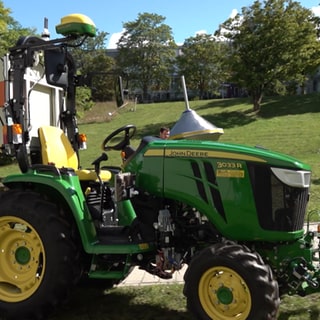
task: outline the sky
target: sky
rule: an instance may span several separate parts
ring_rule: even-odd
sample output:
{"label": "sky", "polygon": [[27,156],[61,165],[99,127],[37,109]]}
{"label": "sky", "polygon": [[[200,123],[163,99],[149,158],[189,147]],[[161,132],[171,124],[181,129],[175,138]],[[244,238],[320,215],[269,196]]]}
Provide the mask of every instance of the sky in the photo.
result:
{"label": "sky", "polygon": [[[199,33],[205,33],[212,34],[218,29],[219,25],[230,17],[237,13],[241,13],[241,8],[250,6],[255,0],[112,0],[51,0],[47,1],[43,0],[2,0],[5,8],[9,8],[11,12],[10,16],[20,23],[22,27],[31,28],[35,28],[39,34],[43,31],[44,22],[44,18],[47,18],[49,22],[48,28],[52,39],[59,37],[55,32],[55,26],[59,24],[62,17],[74,13],[80,13],[90,17],[98,30],[108,33],[106,46],[114,49],[123,29],[123,23],[136,20],[139,13],[153,13],[161,15],[165,18],[164,23],[171,27],[173,36],[177,44],[182,44],[186,38],[192,37]],[[315,14],[320,15],[320,0],[303,0],[299,1],[302,6],[313,10]]]}

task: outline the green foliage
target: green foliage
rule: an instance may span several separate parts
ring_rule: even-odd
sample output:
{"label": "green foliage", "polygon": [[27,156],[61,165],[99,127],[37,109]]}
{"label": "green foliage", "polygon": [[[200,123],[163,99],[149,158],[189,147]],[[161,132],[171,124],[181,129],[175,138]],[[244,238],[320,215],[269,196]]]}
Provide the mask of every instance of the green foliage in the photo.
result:
{"label": "green foliage", "polygon": [[[70,51],[76,63],[78,70],[78,72],[86,77],[87,85],[92,89],[91,97],[94,102],[112,100],[114,93],[114,82],[115,76],[114,72],[115,64],[114,60],[106,55],[105,41],[107,34],[106,32],[97,32],[97,36],[93,38],[88,38],[80,47],[72,48]],[[76,103],[81,105],[81,100]],[[92,105],[92,101],[91,101],[90,105]]]}
{"label": "green foliage", "polygon": [[91,37],[87,38],[85,42],[79,47],[69,48],[71,54],[76,62],[77,68],[80,70],[87,68],[87,63],[88,65],[87,59],[93,56],[99,55],[100,54],[106,50],[105,44],[106,38],[108,34],[107,32],[102,32],[98,31],[95,37]]}
{"label": "green foliage", "polygon": [[5,8],[3,3],[4,2],[0,0],[0,58],[7,53],[10,47],[13,47],[21,36],[34,35],[36,30],[27,28],[22,28],[21,25],[10,16],[11,12],[9,8]]}
{"label": "green foliage", "polygon": [[188,82],[188,88],[198,90],[200,99],[204,98],[205,93],[212,93],[217,92],[226,77],[225,67],[223,64],[223,58],[226,54],[227,50],[227,45],[222,42],[216,42],[214,38],[210,35],[204,34],[200,34],[196,36],[186,39],[181,49],[183,55],[177,56],[177,61],[179,72],[180,74],[185,76]]}
{"label": "green foliage", "polygon": [[90,86],[92,90],[92,98],[95,102],[102,101],[110,101],[114,96],[114,86],[116,75],[113,70],[114,64],[114,60],[106,55],[105,52],[100,50],[93,55],[89,55],[86,60],[86,64],[83,70],[84,74],[88,74],[91,78]]}
{"label": "green foliage", "polygon": [[0,1],[0,32],[2,35],[5,31],[6,33],[9,18],[10,10],[10,9],[4,7],[4,5],[2,1]]}
{"label": "green foliage", "polygon": [[0,166],[5,166],[11,164],[16,163],[15,159],[10,156],[7,155],[3,153],[0,153]]}
{"label": "green foliage", "polygon": [[91,99],[91,91],[89,88],[85,87],[79,87],[77,91],[76,92],[76,96],[77,110],[78,114],[82,115],[84,111],[90,110],[94,104],[94,103]]}
{"label": "green foliage", "polygon": [[319,64],[319,46],[313,12],[303,7],[297,2],[289,0],[265,0],[264,2],[256,1],[249,7],[242,8],[242,15],[238,14],[234,19],[230,19],[223,24],[223,28],[229,31],[226,35],[232,41],[231,66],[234,78],[240,85],[247,88],[253,99],[254,110],[259,110],[262,96],[266,88],[274,87],[276,81],[283,83],[293,81],[301,85],[305,82],[307,75],[314,71]]}
{"label": "green foliage", "polygon": [[168,88],[175,52],[176,45],[173,39],[171,28],[162,22],[166,19],[161,15],[146,13],[138,14],[137,20],[129,22],[123,24],[125,31],[118,43],[118,47],[119,53],[117,57],[117,66],[127,74],[133,88],[141,88],[143,95],[146,99],[148,90],[163,90]]}

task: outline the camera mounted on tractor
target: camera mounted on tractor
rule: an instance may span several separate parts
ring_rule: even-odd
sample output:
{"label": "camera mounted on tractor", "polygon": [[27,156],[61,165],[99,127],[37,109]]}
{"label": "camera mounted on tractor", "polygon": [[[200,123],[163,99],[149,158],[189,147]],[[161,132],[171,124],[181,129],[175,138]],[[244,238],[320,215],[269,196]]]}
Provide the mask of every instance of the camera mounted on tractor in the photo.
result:
{"label": "camera mounted on tractor", "polygon": [[[11,96],[4,106],[8,138],[6,150],[11,150],[18,161],[21,173],[7,176],[3,181],[5,188],[0,197],[0,314],[9,319],[44,319],[69,296],[72,288],[81,281],[88,280],[106,285],[119,283],[127,277],[135,266],[161,278],[169,279],[186,265],[184,291],[188,308],[197,320],[217,319],[276,319],[281,296],[285,294],[305,296],[320,291],[319,247],[313,247],[319,233],[304,229],[311,177],[310,166],[292,157],[261,148],[193,138],[190,134],[174,139],[164,140],[151,136],[143,137],[136,149],[129,143],[137,128],[130,123],[107,135],[102,144],[103,153],[97,151],[97,159],[93,160],[91,169],[82,169],[79,160],[80,139],[76,121],[75,90],[83,81],[76,73],[76,66],[67,48],[95,35],[95,26],[88,17],[77,14],[64,17],[56,29],[64,38],[46,41],[36,37],[27,37],[19,40],[16,46],[10,49],[10,80],[12,84]],[[65,96],[65,111],[61,106],[60,127],[46,125],[38,127],[37,148],[31,149],[23,83],[23,78],[26,68],[33,67],[38,53],[43,53],[46,79],[49,84],[63,89]],[[107,166],[108,153],[114,150],[121,151],[123,158],[119,160],[119,167]]]}

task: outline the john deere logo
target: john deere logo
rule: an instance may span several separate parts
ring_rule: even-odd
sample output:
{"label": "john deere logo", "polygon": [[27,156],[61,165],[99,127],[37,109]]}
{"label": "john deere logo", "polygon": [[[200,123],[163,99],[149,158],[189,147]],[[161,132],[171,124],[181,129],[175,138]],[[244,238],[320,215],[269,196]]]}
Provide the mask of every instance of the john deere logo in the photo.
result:
{"label": "john deere logo", "polygon": [[190,150],[168,150],[165,154],[165,156],[170,157],[203,157],[207,158],[208,156],[208,151]]}

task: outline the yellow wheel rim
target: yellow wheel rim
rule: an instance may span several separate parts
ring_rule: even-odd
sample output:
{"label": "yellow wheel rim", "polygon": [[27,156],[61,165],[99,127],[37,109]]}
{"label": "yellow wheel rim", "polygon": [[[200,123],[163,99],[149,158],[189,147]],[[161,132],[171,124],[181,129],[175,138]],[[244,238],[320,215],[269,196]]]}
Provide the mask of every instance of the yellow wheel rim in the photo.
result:
{"label": "yellow wheel rim", "polygon": [[250,291],[246,283],[240,275],[230,268],[224,267],[213,267],[205,272],[200,279],[198,290],[200,302],[207,315],[212,319],[227,320],[231,319],[246,320],[250,312],[252,303]]}
{"label": "yellow wheel rim", "polygon": [[39,235],[32,227],[32,226],[22,219],[10,216],[0,217],[0,296],[2,301],[9,302],[17,302],[22,301],[30,297],[39,287],[44,276],[45,264],[45,250]]}

